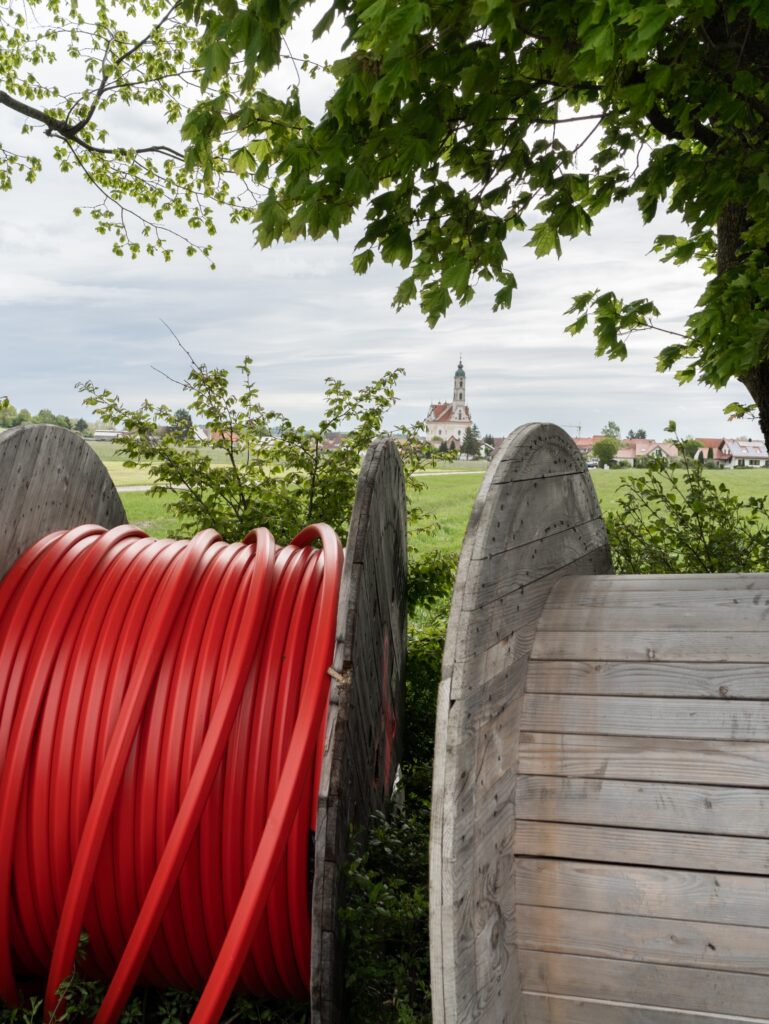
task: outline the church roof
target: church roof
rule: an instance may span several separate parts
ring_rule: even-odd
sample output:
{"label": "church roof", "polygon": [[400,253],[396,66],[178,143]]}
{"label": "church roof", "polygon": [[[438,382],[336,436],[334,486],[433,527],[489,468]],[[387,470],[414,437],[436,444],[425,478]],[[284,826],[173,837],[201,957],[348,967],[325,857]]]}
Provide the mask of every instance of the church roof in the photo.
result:
{"label": "church roof", "polygon": [[462,376],[460,377],[465,377],[465,372],[463,366],[461,356],[460,358],[458,367],[455,373],[455,377]]}
{"label": "church roof", "polygon": [[436,403],[431,409],[428,418],[430,422],[449,421],[452,419],[452,403]]}

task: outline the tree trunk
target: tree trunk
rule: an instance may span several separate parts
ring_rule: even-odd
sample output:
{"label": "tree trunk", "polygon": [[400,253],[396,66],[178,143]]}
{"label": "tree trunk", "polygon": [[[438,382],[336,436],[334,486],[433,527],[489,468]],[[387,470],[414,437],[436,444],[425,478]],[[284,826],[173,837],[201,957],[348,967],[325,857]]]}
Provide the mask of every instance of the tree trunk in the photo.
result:
{"label": "tree trunk", "polygon": [[769,449],[769,361],[764,361],[753,368],[740,378],[741,382],[745,385],[757,407],[759,425],[766,444]]}
{"label": "tree trunk", "polygon": [[[737,252],[742,234],[747,226],[746,209],[741,205],[728,203],[717,220],[717,273],[721,274],[735,267],[740,261]],[[765,442],[769,448],[769,361],[764,361],[744,374],[739,378],[748,391],[757,407],[759,426]]]}

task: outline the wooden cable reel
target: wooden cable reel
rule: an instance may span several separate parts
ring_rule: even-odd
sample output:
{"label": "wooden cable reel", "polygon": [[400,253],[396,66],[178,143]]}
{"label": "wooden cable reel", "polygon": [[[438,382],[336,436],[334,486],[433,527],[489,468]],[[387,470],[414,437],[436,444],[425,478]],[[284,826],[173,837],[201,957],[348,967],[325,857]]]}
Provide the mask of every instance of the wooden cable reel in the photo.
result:
{"label": "wooden cable reel", "polygon": [[[345,1019],[337,913],[343,886],[343,869],[351,832],[365,827],[372,810],[381,809],[391,793],[399,760],[405,654],[406,562],[405,489],[400,459],[393,441],[381,439],[373,443],[363,461],[351,520],[338,607],[335,654],[330,673],[330,698],[321,771],[313,867],[311,995],[312,1024],[331,1024]],[[55,426],[21,426],[0,434],[0,578],[24,550],[48,533],[89,523],[111,528],[127,522],[122,503],[101,460],[75,433]]]}
{"label": "wooden cable reel", "polygon": [[769,574],[614,576],[597,499],[581,455],[565,433],[553,425],[529,424],[512,433],[487,472],[464,541],[449,623],[437,720],[431,846],[431,958],[434,1021],[504,1024],[705,1024],[769,1021]]}

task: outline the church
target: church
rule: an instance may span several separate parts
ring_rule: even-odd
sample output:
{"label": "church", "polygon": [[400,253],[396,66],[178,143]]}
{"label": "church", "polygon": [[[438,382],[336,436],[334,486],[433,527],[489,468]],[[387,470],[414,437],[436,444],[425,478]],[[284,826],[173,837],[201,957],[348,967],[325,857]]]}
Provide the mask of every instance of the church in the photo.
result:
{"label": "church", "polygon": [[431,405],[426,418],[426,433],[432,444],[437,447],[445,443],[447,448],[459,450],[466,430],[473,425],[469,408],[466,403],[466,377],[461,358],[454,376],[453,402],[438,403]]}

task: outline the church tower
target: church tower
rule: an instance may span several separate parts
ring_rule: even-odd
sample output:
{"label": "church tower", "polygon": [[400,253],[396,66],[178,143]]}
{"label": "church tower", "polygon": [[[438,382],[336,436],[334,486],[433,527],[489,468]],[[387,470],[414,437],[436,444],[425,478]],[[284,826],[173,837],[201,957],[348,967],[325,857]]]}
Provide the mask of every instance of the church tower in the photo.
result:
{"label": "church tower", "polygon": [[459,450],[466,432],[473,424],[470,411],[466,403],[466,377],[461,357],[454,375],[453,402],[432,403],[425,421],[428,438],[437,447],[444,446],[450,450]]}
{"label": "church tower", "polygon": [[460,355],[459,363],[454,376],[454,394],[453,401],[455,405],[464,405],[466,400],[465,397],[466,392],[465,383],[465,372],[463,366],[462,360]]}

